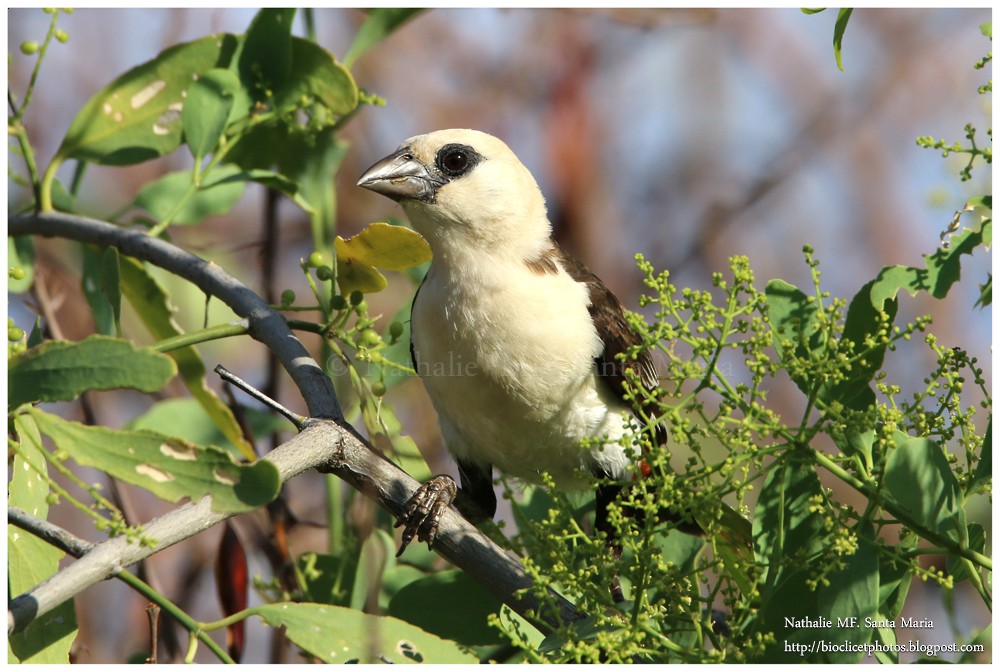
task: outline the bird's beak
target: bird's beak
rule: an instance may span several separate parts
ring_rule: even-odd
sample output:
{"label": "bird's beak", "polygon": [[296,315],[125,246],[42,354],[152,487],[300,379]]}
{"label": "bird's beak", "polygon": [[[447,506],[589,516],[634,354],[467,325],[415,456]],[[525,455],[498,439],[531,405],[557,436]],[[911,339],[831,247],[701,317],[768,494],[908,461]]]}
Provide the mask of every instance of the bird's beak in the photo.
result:
{"label": "bird's beak", "polygon": [[360,178],[357,185],[383,195],[394,200],[414,199],[425,202],[433,202],[437,188],[445,184],[447,180],[433,177],[425,164],[415,158],[409,148],[404,147],[372,165]]}

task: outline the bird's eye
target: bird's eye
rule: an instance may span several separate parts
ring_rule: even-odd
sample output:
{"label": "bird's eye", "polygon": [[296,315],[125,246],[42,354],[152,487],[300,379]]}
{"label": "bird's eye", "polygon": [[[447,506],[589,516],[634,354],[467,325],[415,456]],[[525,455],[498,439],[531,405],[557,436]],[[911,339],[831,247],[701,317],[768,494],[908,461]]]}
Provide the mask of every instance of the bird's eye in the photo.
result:
{"label": "bird's eye", "polygon": [[465,145],[452,144],[445,146],[438,151],[436,160],[437,166],[441,173],[452,178],[457,178],[469,172],[482,158],[473,148]]}
{"label": "bird's eye", "polygon": [[452,150],[443,157],[442,165],[447,171],[455,173],[461,172],[468,164],[468,156],[463,150]]}

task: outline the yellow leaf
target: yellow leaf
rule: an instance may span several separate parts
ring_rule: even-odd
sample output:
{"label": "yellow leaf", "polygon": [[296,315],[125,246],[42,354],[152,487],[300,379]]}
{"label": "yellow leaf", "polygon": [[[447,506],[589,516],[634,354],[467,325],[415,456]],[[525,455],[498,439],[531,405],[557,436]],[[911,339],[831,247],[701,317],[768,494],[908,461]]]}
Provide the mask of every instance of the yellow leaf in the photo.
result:
{"label": "yellow leaf", "polygon": [[371,265],[348,258],[339,258],[337,266],[337,277],[339,290],[345,297],[350,295],[354,290],[358,290],[365,294],[379,292],[387,286],[387,279]]}
{"label": "yellow leaf", "polygon": [[431,250],[426,241],[416,232],[406,228],[385,223],[373,223],[356,235],[346,240],[338,236],[335,241],[339,268],[345,260],[360,262],[369,266],[389,270],[404,270],[428,261],[431,257]]}

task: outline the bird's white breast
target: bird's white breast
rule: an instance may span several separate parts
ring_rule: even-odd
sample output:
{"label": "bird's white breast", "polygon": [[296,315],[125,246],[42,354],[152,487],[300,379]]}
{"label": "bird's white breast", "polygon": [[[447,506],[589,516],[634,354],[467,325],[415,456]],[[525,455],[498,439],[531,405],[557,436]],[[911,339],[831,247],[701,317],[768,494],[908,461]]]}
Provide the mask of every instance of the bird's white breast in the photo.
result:
{"label": "bird's white breast", "polygon": [[493,465],[508,475],[537,482],[539,472],[548,471],[563,486],[582,485],[578,471],[597,468],[617,478],[623,477],[627,461],[623,447],[609,443],[602,448],[583,449],[579,442],[588,437],[619,439],[623,433],[627,409],[597,380],[594,359],[604,349],[589,315],[587,290],[561,270],[556,274],[537,274],[522,263],[510,264],[479,255],[472,259],[436,259],[414,303],[411,324],[418,371],[438,413],[449,450],[460,458]]}

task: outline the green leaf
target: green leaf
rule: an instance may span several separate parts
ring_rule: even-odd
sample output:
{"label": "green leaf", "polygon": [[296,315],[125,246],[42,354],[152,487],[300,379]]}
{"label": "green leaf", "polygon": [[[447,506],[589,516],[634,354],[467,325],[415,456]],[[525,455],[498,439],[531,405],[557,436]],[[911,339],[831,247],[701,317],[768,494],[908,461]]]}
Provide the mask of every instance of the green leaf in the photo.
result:
{"label": "green leaf", "polygon": [[894,620],[902,612],[913,576],[910,565],[905,561],[919,543],[919,539],[915,533],[909,532],[901,538],[899,544],[889,549],[891,553],[879,554],[879,619]]}
{"label": "green leaf", "polygon": [[238,62],[239,76],[246,90],[250,91],[256,100],[265,100],[268,91],[274,92],[283,84],[292,67],[291,27],[295,12],[294,8],[288,9],[262,9],[257,13],[243,38],[242,48]]}
{"label": "green leaf", "polygon": [[394,617],[369,615],[357,610],[337,606],[308,603],[279,603],[254,608],[253,612],[271,626],[284,628],[289,639],[309,654],[327,663],[418,663],[440,664],[461,663],[470,664],[478,662],[477,658],[453,642],[447,641]]}
{"label": "green leaf", "polygon": [[[783,280],[777,279],[768,282],[765,291],[769,319],[772,329],[776,332],[775,345],[783,363],[787,365],[797,359],[809,360],[823,351],[824,341],[817,318],[817,304],[795,286]],[[799,373],[797,368],[789,367],[788,373],[799,388],[807,395],[811,394],[810,382]]]}
{"label": "green leaf", "polygon": [[779,635],[775,644],[768,646],[760,660],[767,662],[803,662],[798,652],[787,652],[783,642],[805,643],[814,638],[815,633],[805,628],[790,630],[786,627],[786,618],[815,620],[819,614],[817,594],[808,586],[812,564],[823,551],[824,528],[822,516],[810,510],[810,499],[823,493],[813,463],[788,451],[780,458],[781,464],[769,472],[762,487],[753,523],[754,552],[758,563],[767,567],[765,585],[760,588],[762,601],[755,631],[761,634],[770,632]]}
{"label": "green leaf", "polygon": [[40,315],[36,315],[34,323],[26,342],[27,348],[33,348],[41,344],[44,340],[44,332]]}
{"label": "green leaf", "polygon": [[498,612],[502,603],[462,570],[449,570],[430,575],[411,583],[397,592],[389,604],[388,614],[417,626],[444,639],[452,640],[467,646],[499,645],[504,641],[499,632],[487,622],[489,616]]}
{"label": "green leaf", "polygon": [[[403,433],[403,426],[390,407],[371,395],[360,395],[359,402],[362,419],[371,441],[379,452],[390,457],[405,471],[416,479],[422,481],[427,480],[432,474],[417,445],[411,437]],[[350,370],[352,385],[358,390],[362,384],[360,377],[368,373],[365,369],[355,367]],[[374,375],[369,378],[378,380]]]}
{"label": "green leaf", "polygon": [[315,212],[312,206],[299,194],[299,184],[285,176],[270,170],[258,169],[253,169],[248,171],[237,173],[205,185],[203,189],[209,189],[228,183],[251,181],[276,190],[288,196],[308,214],[312,214]]}
{"label": "green leaf", "polygon": [[871,290],[872,305],[878,310],[883,310],[884,302],[895,297],[900,289],[905,289],[912,297],[922,290],[937,298],[944,298],[953,284],[960,279],[960,257],[964,254],[972,254],[976,248],[988,245],[991,238],[992,220],[986,220],[974,229],[964,229],[953,237],[948,247],[941,247],[930,255],[924,255],[925,268],[918,268],[899,265],[884,267],[879,274]]}
{"label": "green leaf", "polygon": [[190,86],[182,111],[181,118],[185,140],[198,165],[203,158],[215,149],[223,133],[234,102],[234,95],[240,85],[238,77],[230,71],[222,68],[213,68],[202,75]]}
{"label": "green leaf", "polygon": [[107,247],[102,255],[100,275],[100,290],[110,307],[116,336],[121,337],[121,326],[120,322],[121,312],[121,291],[119,265],[119,254],[117,249],[113,247]]}
{"label": "green leaf", "polygon": [[[47,470],[37,426],[30,417],[22,414],[14,417],[13,424],[19,448],[14,453],[8,486],[8,503],[39,519],[47,519],[49,487],[48,481],[42,476]],[[77,627],[73,600],[68,600],[30,624],[24,631],[8,636],[8,662],[62,664],[68,664],[70,650],[77,634]],[[37,585],[57,572],[64,553],[33,535],[8,523],[7,537],[8,593],[11,599]]]}
{"label": "green leaf", "polygon": [[967,493],[974,493],[978,491],[985,485],[991,483],[992,477],[992,417],[990,417],[984,439],[980,450],[979,461],[976,466],[972,481],[968,487]]}
{"label": "green leaf", "polygon": [[812,15],[817,14],[823,12],[827,8],[800,8],[801,12],[807,15]]}
{"label": "green leaf", "polygon": [[356,60],[364,53],[423,10],[419,9],[386,7],[368,10],[366,19],[359,29],[350,47],[344,57],[344,62],[347,67],[351,67]]}
{"label": "green leaf", "polygon": [[871,290],[874,284],[874,280],[864,285],[850,302],[844,325],[843,340],[849,340],[854,346],[852,358],[866,351],[865,358],[853,361],[849,371],[845,371],[846,379],[832,386],[824,386],[818,396],[825,401],[836,400],[850,408],[862,410],[872,405],[876,397],[869,384],[882,366],[887,346],[883,344],[870,348],[865,343],[871,339],[884,340],[889,334],[884,332],[880,338],[878,332],[890,329],[898,308],[898,302],[891,298],[884,303],[881,311],[874,308],[871,299]]}
{"label": "green leaf", "polygon": [[42,432],[52,439],[58,450],[64,452],[80,465],[97,468],[120,480],[143,488],[166,501],[175,502],[187,497],[196,502],[206,495],[212,495],[212,510],[219,512],[241,512],[256,509],[274,500],[280,489],[280,474],[274,464],[262,460],[249,464],[236,463],[227,451],[213,446],[199,446],[175,437],[144,430],[135,431],[117,430],[69,422],[34,408],[30,411]]}
{"label": "green leaf", "polygon": [[349,607],[351,593],[358,566],[358,556],[353,553],[346,553],[340,556],[307,552],[298,556],[295,566],[296,576],[305,596],[305,601]]}
{"label": "green leaf", "polygon": [[329,129],[315,136],[314,141],[281,161],[282,172],[294,178],[299,183],[303,197],[316,208],[311,217],[311,224],[314,249],[329,249],[333,247],[336,228],[336,190],[330,176],[336,174],[349,146],[348,142],[338,139],[334,129]]}
{"label": "green leaf", "polygon": [[839,10],[837,19],[835,24],[833,42],[835,56],[838,68],[842,71],[844,71],[841,52],[843,38],[850,18],[853,11],[850,7]]}
{"label": "green leaf", "polygon": [[[247,457],[225,435],[216,424],[198,400],[193,398],[174,398],[160,401],[152,405],[148,411],[137,417],[127,424],[125,428],[135,430],[142,429],[154,431],[178,437],[199,445],[217,445],[225,448],[238,457]],[[245,406],[241,410],[251,435],[258,441],[262,440],[282,431],[294,431],[292,424],[281,416]]]}
{"label": "green leaf", "polygon": [[788,558],[809,558],[822,551],[823,523],[819,515],[810,510],[810,498],[823,493],[813,463],[790,452],[784,454],[781,459],[782,464],[769,472],[762,487],[753,522],[754,550],[758,563],[770,567],[769,574],[780,570]]}
{"label": "green leaf", "polygon": [[196,77],[215,67],[225,67],[235,47],[235,38],[230,35],[217,35],[174,46],[164,51],[154,59],[136,67],[116,79],[93,97],[75,117],[53,160],[60,161],[75,158],[106,165],[126,165],[140,162],[168,154],[180,145],[182,134],[181,116],[186,92]]}
{"label": "green leaf", "polygon": [[[242,180],[228,183],[224,180],[240,172],[236,166],[222,165],[213,169],[209,175],[213,181],[209,186],[203,186],[185,201],[183,205],[173,216],[171,223],[177,225],[187,225],[196,224],[208,217],[225,214],[230,211],[243,195],[245,184]],[[133,205],[143,209],[159,222],[166,219],[174,210],[178,202],[186,197],[193,184],[193,172],[188,170],[169,173],[158,179],[145,185],[133,201]]]}
{"label": "green leaf", "polygon": [[102,287],[102,267],[103,251],[98,247],[91,245],[81,245],[82,262],[81,287],[91,311],[97,333],[109,336],[117,336],[114,312]]}
{"label": "green leaf", "polygon": [[12,360],[8,369],[9,409],[30,402],[71,401],[84,391],[132,388],[148,393],[160,390],[177,372],[175,365],[169,358],[148,348],[138,348],[128,341],[94,334],[81,342],[48,341],[19,355]]}
{"label": "green leaf", "polygon": [[292,38],[291,46],[293,67],[282,87],[275,90],[274,101],[275,108],[282,111],[298,109],[303,106],[303,99],[312,100],[321,104],[331,115],[339,117],[353,112],[358,106],[359,95],[356,83],[348,70],[336,62],[332,54],[313,42],[299,38]]}
{"label": "green leaf", "polygon": [[829,652],[826,657],[829,663],[855,663],[862,659],[865,652],[859,648],[870,641],[873,635],[873,629],[865,625],[867,619],[876,617],[879,603],[879,569],[874,530],[870,522],[861,521],[855,529],[858,539],[858,545],[854,554],[846,558],[844,567],[828,575],[827,582],[819,586],[818,595],[819,613],[829,619],[834,625],[826,631],[831,641],[850,642],[857,648],[853,651]]}
{"label": "green leaf", "polygon": [[18,237],[8,237],[8,268],[22,268],[25,276],[19,280],[12,278],[8,275],[7,284],[9,292],[19,294],[26,292],[32,286],[34,279],[34,267],[35,253],[33,239],[29,236],[22,236]]}
{"label": "green leaf", "polygon": [[960,543],[964,543],[967,531],[964,511],[960,505],[957,482],[942,448],[934,442],[925,438],[912,438],[897,432],[895,448],[890,451],[885,467],[884,484],[892,499],[913,516],[920,525]]}
{"label": "green leaf", "polygon": [[369,608],[369,601],[374,596],[380,609],[388,605],[388,598],[381,593],[382,579],[385,573],[396,565],[395,546],[393,538],[384,530],[376,528],[362,545],[358,561],[358,565],[351,592],[350,605],[352,609],[363,610]]}
{"label": "green leaf", "polygon": [[984,308],[992,304],[992,275],[990,272],[985,283],[979,285],[980,294],[975,303],[974,307]]}
{"label": "green leaf", "polygon": [[[146,270],[142,263],[124,256],[121,261],[123,290],[126,298],[155,339],[162,340],[176,336],[182,333],[172,316],[173,309],[166,292]],[[250,460],[256,459],[255,450],[245,438],[232,412],[207,385],[205,378],[206,368],[197,350],[192,346],[173,350],[168,354],[176,363],[182,379],[189,392],[198,402],[216,425],[243,456]]]}
{"label": "green leaf", "polygon": [[[967,528],[968,542],[968,548],[979,553],[986,553],[986,535],[984,527],[978,523],[970,523]],[[948,575],[950,575],[955,583],[969,579],[968,562],[957,556],[949,555],[947,559],[946,570]]]}

